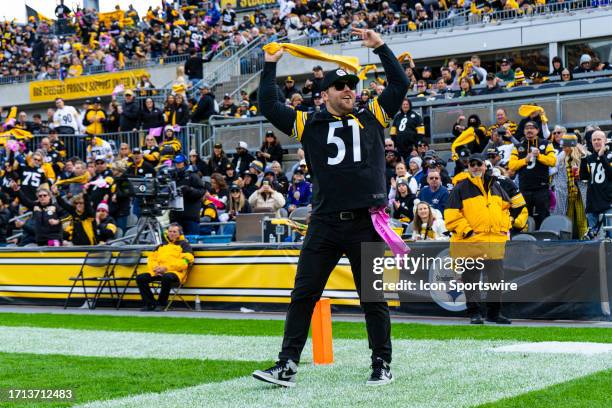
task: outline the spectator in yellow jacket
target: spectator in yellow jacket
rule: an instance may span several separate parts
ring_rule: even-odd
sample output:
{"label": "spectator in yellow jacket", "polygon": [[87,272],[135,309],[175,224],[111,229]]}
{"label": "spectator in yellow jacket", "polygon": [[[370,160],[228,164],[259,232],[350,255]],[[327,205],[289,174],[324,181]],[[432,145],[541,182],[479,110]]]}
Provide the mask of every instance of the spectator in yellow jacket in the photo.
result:
{"label": "spectator in yellow jacket", "polygon": [[93,104],[87,110],[83,119],[83,125],[87,127],[85,130],[87,134],[92,135],[98,135],[104,133],[104,124],[106,120],[106,115],[105,111],[101,108],[102,102],[100,97],[96,97]]}
{"label": "spectator in yellow jacket", "polygon": [[[447,229],[452,232],[450,252],[456,266],[460,266],[459,260],[465,261],[462,270],[456,269],[464,283],[478,284],[481,280],[481,273],[487,273],[488,282],[500,282],[503,278],[503,260],[508,233],[511,227],[510,210],[511,204],[510,199],[495,177],[487,173],[484,157],[480,154],[472,154],[468,161],[469,176],[452,190],[443,215]],[[487,321],[503,324],[510,324],[510,320],[501,314],[501,290],[488,291],[486,307]],[[472,324],[483,324],[480,300],[480,292],[477,285],[475,290],[465,290],[468,315]],[[468,267],[467,260],[472,259],[472,266]]]}
{"label": "spectator in yellow jacket", "polygon": [[[145,306],[142,311],[164,310],[166,306],[171,288],[185,282],[187,278],[187,272],[194,259],[193,251],[189,243],[185,240],[181,226],[173,222],[168,228],[166,236],[167,242],[157,247],[149,256],[147,264],[149,271],[138,275],[136,279],[139,290]],[[153,281],[161,281],[161,287],[157,302],[155,299],[149,285]]]}

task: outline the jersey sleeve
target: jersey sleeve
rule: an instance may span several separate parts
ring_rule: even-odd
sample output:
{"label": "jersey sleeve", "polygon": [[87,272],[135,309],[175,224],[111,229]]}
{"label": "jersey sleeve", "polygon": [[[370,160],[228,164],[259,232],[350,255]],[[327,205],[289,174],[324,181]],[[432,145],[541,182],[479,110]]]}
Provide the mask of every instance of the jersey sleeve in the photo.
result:
{"label": "jersey sleeve", "polygon": [[367,108],[375,117],[378,122],[385,128],[389,126],[390,121],[389,117],[379,102],[378,97],[377,97],[368,102]]}
{"label": "jersey sleeve", "polygon": [[301,141],[302,136],[308,116],[307,112],[300,111],[296,111],[296,117],[293,126],[292,131],[290,136],[298,141]]}

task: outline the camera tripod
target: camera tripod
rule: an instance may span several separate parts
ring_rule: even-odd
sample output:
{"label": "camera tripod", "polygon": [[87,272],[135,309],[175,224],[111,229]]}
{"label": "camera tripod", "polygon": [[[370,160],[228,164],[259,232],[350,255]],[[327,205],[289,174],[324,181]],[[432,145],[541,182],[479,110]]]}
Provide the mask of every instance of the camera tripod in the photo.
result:
{"label": "camera tripod", "polygon": [[163,232],[160,224],[156,217],[152,214],[143,212],[136,225],[136,233],[131,243],[132,244],[153,244],[157,245],[162,243]]}

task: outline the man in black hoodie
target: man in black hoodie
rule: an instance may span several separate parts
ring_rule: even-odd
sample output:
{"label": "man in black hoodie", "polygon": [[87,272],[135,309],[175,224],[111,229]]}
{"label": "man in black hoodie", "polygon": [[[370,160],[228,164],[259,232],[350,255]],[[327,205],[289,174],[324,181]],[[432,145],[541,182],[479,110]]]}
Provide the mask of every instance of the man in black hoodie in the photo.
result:
{"label": "man in black hoodie", "polygon": [[194,49],[190,49],[190,55],[189,59],[185,63],[185,73],[191,81],[196,82],[203,78],[203,64],[204,62],[201,56],[196,53],[198,52]]}
{"label": "man in black hoodie", "polygon": [[203,181],[198,175],[187,168],[188,160],[183,154],[179,154],[174,157],[174,162],[177,173],[177,180],[176,182],[177,188],[181,190],[183,197],[184,209],[181,211],[170,211],[170,221],[180,224],[186,235],[199,235],[199,229],[200,213],[202,202],[202,198],[206,191]]}
{"label": "man in black hoodie", "polygon": [[207,121],[211,116],[215,114],[215,96],[211,93],[209,84],[202,84],[199,88],[201,92],[200,98],[196,105],[193,113],[191,118],[192,122],[200,122]]}
{"label": "man in black hoodie", "polygon": [[133,91],[128,89],[124,93],[125,100],[121,106],[120,123],[120,131],[135,131],[139,128],[140,124],[140,110],[138,105],[135,101],[135,99]]}

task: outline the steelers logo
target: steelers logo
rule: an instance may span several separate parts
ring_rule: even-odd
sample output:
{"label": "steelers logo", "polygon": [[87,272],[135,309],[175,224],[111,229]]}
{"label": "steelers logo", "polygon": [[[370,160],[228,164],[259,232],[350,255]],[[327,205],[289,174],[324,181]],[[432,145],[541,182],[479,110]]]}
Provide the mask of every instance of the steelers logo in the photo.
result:
{"label": "steelers logo", "polygon": [[336,72],[337,75],[340,76],[344,76],[348,74],[344,71],[345,70],[340,69],[339,68]]}

